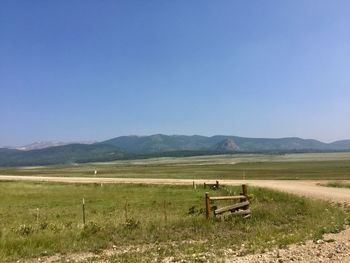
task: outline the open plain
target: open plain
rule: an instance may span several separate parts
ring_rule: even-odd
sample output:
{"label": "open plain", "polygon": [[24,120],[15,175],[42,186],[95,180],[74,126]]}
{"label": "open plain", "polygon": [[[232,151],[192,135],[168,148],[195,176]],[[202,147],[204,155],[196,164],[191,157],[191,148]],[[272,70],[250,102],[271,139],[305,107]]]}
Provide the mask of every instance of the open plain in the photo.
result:
{"label": "open plain", "polygon": [[[144,160],[34,167],[2,168],[0,173],[1,197],[1,256],[3,261],[36,262],[39,258],[43,262],[77,261],[106,262],[135,262],[141,257],[145,263],[154,260],[166,262],[197,262],[216,261],[239,262],[348,262],[350,250],[350,229],[338,233],[349,220],[350,189],[321,186],[335,181],[350,182],[350,153],[331,153],[326,154],[256,155],[235,155],[177,158],[160,158]],[[233,193],[238,193],[240,184],[247,184],[254,197],[252,203],[253,217],[247,221],[237,218],[233,220],[209,223],[205,221],[203,213],[204,195],[203,182],[215,182],[217,180]],[[79,206],[82,198],[86,198],[87,224],[83,226]],[[210,191],[212,195],[224,194],[228,190]],[[232,240],[233,235],[241,238]],[[295,195],[309,197],[313,199],[299,197]],[[58,235],[62,241],[56,241]],[[322,235],[331,232],[330,236]]]}

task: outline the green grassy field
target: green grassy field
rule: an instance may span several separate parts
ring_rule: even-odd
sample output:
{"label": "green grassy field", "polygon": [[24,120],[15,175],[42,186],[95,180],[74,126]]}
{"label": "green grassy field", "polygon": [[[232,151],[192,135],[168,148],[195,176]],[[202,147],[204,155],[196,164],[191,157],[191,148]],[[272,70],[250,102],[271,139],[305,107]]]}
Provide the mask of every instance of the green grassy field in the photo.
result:
{"label": "green grassy field", "polygon": [[[189,186],[121,185],[94,185],[8,182],[0,182],[0,262],[35,257],[40,257],[57,253],[87,252],[92,251],[97,253],[114,245],[120,250],[133,246],[128,252],[115,255],[110,259],[119,262],[139,262],[140,257],[146,262],[171,256],[180,259],[194,261],[193,254],[210,253],[208,260],[223,256],[225,249],[239,250],[244,253],[285,245],[310,239],[319,239],[324,232],[338,232],[347,221],[347,212],[325,202],[306,199],[283,193],[255,188],[248,189],[253,196],[251,208],[253,216],[249,219],[231,218],[221,221],[213,220],[207,221],[204,216],[204,189],[193,189]],[[211,191],[211,195],[223,195],[230,191],[237,194],[241,189],[231,187],[225,190]],[[86,226],[82,225],[82,198],[86,199]]]}
{"label": "green grassy field", "polygon": [[60,166],[27,167],[13,168],[0,168],[0,174],[20,175],[63,176],[78,176],[91,177],[95,176],[93,171],[98,170],[97,177],[120,177],[143,178],[177,178],[200,179],[242,179],[244,175],[246,179],[323,179],[350,180],[350,153],[311,153],[309,154],[267,155],[259,154],[244,154],[179,158],[161,158],[127,161],[120,161],[103,163],[76,164]]}

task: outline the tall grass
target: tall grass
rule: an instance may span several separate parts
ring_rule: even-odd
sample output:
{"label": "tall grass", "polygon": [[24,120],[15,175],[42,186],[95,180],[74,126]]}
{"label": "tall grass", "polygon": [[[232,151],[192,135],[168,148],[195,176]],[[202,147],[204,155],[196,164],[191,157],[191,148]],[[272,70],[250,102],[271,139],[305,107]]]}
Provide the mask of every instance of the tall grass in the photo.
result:
{"label": "tall grass", "polygon": [[[253,196],[251,208],[253,216],[249,219],[236,217],[219,220],[206,220],[203,211],[205,190],[199,187],[195,190],[188,186],[122,185],[83,185],[36,183],[0,182],[0,261],[13,260],[21,258],[36,257],[58,253],[68,253],[80,251],[91,251],[96,252],[113,246],[122,247],[133,245],[142,246],[149,244],[158,244],[147,252],[131,252],[115,256],[115,260],[132,260],[136,256],[152,257],[154,250],[160,248],[161,252],[156,251],[159,257],[176,256],[186,257],[194,253],[211,252],[219,254],[227,247],[239,251],[244,243],[244,253],[276,246],[283,246],[308,239],[320,238],[323,233],[340,231],[348,215],[342,210],[325,202],[306,199],[283,193],[251,187],[249,191]],[[82,198],[86,199],[86,225],[82,225]],[[212,196],[226,194],[225,190],[211,191]],[[238,194],[241,189],[229,186],[228,190]]]}

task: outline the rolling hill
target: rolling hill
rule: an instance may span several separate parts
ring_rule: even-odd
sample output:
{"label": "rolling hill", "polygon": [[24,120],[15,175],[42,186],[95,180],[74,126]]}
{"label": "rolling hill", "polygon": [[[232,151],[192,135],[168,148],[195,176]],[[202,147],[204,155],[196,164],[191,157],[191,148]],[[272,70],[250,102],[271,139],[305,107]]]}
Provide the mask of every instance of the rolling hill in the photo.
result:
{"label": "rolling hill", "polygon": [[209,137],[197,135],[188,136],[184,135],[170,135],[157,134],[148,136],[123,136],[92,144],[71,144],[41,149],[23,151],[21,150],[0,148],[0,166],[21,166],[78,163],[96,161],[108,161],[120,159],[125,159],[142,158],[156,156],[189,156],[209,154],[237,153],[248,152],[272,152],[276,153],[295,152],[332,151],[346,151],[350,150],[350,140],[344,140],[331,143],[325,143],[311,139],[303,139],[295,137],[273,139],[271,138],[250,138],[234,136],[217,135]]}
{"label": "rolling hill", "polygon": [[99,144],[85,145],[87,144],[70,144],[68,145],[53,147],[43,149],[26,151],[7,149],[0,149],[0,166],[20,166],[43,165],[57,164],[78,163],[94,161],[103,161],[114,160],[122,157],[123,153],[116,147],[111,145]]}
{"label": "rolling hill", "polygon": [[155,134],[157,135],[143,136],[126,136],[118,137],[99,143],[102,144],[107,144],[116,146],[128,153],[140,153],[144,154],[151,153],[157,153],[173,151],[183,151],[187,150],[192,151],[214,151],[221,150],[218,146],[228,140],[233,144],[237,146],[233,151],[247,151],[251,152],[270,151],[287,151],[332,150],[350,149],[347,144],[347,141],[330,144],[324,143],[316,140],[308,139],[303,139],[295,137],[274,139],[266,138],[247,138],[243,137],[218,135],[210,137],[195,135],[191,136],[177,135],[171,135]]}

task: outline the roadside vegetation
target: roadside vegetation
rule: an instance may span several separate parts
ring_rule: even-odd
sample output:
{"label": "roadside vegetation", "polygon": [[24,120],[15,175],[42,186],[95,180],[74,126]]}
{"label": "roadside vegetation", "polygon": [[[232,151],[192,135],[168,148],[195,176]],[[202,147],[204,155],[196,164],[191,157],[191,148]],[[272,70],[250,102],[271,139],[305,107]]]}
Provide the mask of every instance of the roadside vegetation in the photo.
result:
{"label": "roadside vegetation", "polygon": [[[157,258],[159,261],[167,257],[191,260],[204,256],[207,262],[212,257],[223,256],[229,251],[237,251],[242,254],[285,246],[291,243],[301,242],[311,239],[320,239],[323,233],[340,231],[348,219],[348,214],[344,209],[326,202],[307,199],[284,193],[258,188],[248,188],[253,197],[251,205],[252,216],[249,220],[238,217],[219,220],[206,220],[204,213],[204,193],[209,190],[199,186],[195,189],[190,186],[178,186],[91,184],[90,185],[76,184],[5,182],[0,182],[0,262],[11,261],[26,258],[36,258],[60,253],[91,252],[98,253],[105,249],[115,249],[121,252],[112,256],[110,260],[137,262],[140,257],[146,261]],[[239,187],[229,187],[224,190],[211,191],[210,195],[226,195],[227,191],[237,195],[240,191]],[[84,227],[82,215],[82,198],[85,198],[86,223]]]}
{"label": "roadside vegetation", "polygon": [[350,188],[350,182],[334,181],[332,181],[327,183],[321,184],[318,185],[329,187],[344,188]]}

